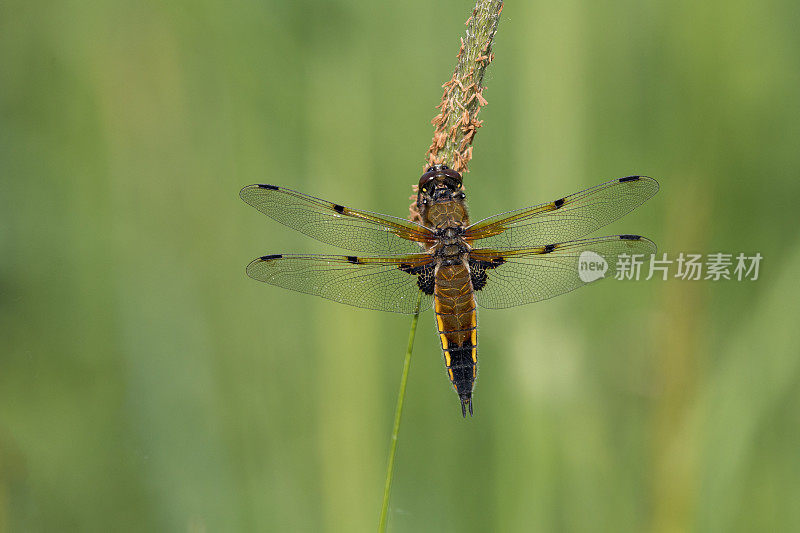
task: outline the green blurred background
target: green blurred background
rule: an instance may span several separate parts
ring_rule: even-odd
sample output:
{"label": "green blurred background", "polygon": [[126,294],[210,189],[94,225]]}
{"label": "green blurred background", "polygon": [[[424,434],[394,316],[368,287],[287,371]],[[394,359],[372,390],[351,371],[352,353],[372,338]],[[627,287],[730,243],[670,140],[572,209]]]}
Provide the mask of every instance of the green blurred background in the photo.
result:
{"label": "green blurred background", "polygon": [[[393,411],[410,318],[360,310],[257,283],[243,274],[249,260],[265,253],[331,250],[264,217],[238,199],[239,188],[254,182],[276,183],[354,206],[404,217],[432,131],[430,120],[452,68],[471,1],[127,2],[0,2],[0,531],[370,531],[377,525]],[[465,177],[474,218],[559,197],[614,177],[640,173],[659,178],[662,191],[643,207],[600,232],[644,233],[668,253],[760,252],[764,258],[757,282],[607,282],[533,306],[481,313],[481,366],[474,419],[464,420],[444,370],[431,313],[421,316],[400,439],[390,517],[392,531],[800,531],[800,241],[797,230],[800,193],[800,11],[795,1],[713,2],[508,2],[502,15],[471,172]]]}

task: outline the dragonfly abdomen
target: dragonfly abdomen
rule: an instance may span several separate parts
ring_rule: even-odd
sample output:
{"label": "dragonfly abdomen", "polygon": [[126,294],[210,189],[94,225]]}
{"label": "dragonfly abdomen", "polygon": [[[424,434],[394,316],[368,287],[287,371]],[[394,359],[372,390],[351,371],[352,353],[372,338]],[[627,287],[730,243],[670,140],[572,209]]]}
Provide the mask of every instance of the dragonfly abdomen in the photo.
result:
{"label": "dragonfly abdomen", "polygon": [[466,415],[467,407],[472,415],[471,397],[477,373],[477,312],[468,268],[462,264],[444,265],[437,270],[434,294],[436,320],[448,375],[461,400],[462,414]]}

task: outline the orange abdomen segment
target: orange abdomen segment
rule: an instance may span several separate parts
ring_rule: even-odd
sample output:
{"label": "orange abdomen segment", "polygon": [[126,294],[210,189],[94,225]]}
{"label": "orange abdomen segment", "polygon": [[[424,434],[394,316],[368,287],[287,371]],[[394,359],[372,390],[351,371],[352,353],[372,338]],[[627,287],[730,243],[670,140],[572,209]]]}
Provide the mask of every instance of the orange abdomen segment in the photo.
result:
{"label": "orange abdomen segment", "polygon": [[472,415],[471,397],[477,373],[477,314],[469,270],[462,264],[439,267],[437,272],[434,292],[435,312],[436,320],[448,375],[461,400],[462,414],[466,414],[467,407]]}

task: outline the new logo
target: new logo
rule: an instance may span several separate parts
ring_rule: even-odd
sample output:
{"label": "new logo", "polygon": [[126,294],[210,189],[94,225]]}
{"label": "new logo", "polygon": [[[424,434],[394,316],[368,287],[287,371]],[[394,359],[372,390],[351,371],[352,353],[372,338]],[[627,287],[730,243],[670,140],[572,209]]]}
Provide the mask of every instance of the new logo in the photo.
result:
{"label": "new logo", "polygon": [[604,257],[592,251],[582,251],[579,257],[578,270],[578,274],[581,280],[586,283],[592,282],[604,277],[609,266]]}

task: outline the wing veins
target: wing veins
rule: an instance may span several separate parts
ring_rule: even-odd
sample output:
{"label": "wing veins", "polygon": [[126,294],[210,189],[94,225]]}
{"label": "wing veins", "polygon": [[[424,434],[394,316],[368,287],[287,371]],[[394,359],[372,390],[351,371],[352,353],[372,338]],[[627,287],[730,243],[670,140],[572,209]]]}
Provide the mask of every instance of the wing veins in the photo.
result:
{"label": "wing veins", "polygon": [[[651,178],[639,175],[636,180],[621,181],[616,179],[550,202],[527,208],[515,210],[485,218],[468,227],[464,237],[480,246],[502,248],[515,248],[571,239],[584,235],[625,215],[657,192],[659,184]],[[560,199],[564,204],[558,205]]]}
{"label": "wing veins", "polygon": [[570,241],[555,244],[554,250],[546,251],[546,247],[536,247],[514,250],[490,249],[472,249],[471,258],[495,265],[482,271],[486,275],[484,288],[475,291],[477,304],[487,308],[505,308],[544,300],[576,289],[598,279],[584,279],[580,274],[583,252],[591,252],[600,256],[606,264],[601,277],[614,277],[619,266],[619,259],[622,254],[646,256],[655,252],[655,244],[642,236],[631,240],[627,234]]}
{"label": "wing veins", "polygon": [[[399,267],[403,265],[423,265],[431,261],[431,255],[418,253],[405,256],[379,257],[336,256],[308,254],[265,256],[252,261],[247,268],[248,275],[254,279],[281,287],[323,297],[336,302],[364,308],[404,313],[416,312],[416,303],[420,293],[417,281],[419,277]],[[432,303],[429,295],[422,295],[420,302],[420,311],[425,309]]]}
{"label": "wing veins", "polygon": [[328,244],[355,251],[374,253],[400,254],[407,253],[418,253],[421,249],[419,243],[430,243],[433,238],[432,232],[424,226],[396,217],[354,209],[292,190],[280,187],[251,185],[241,189],[240,196],[244,201],[271,218],[289,227]]}

